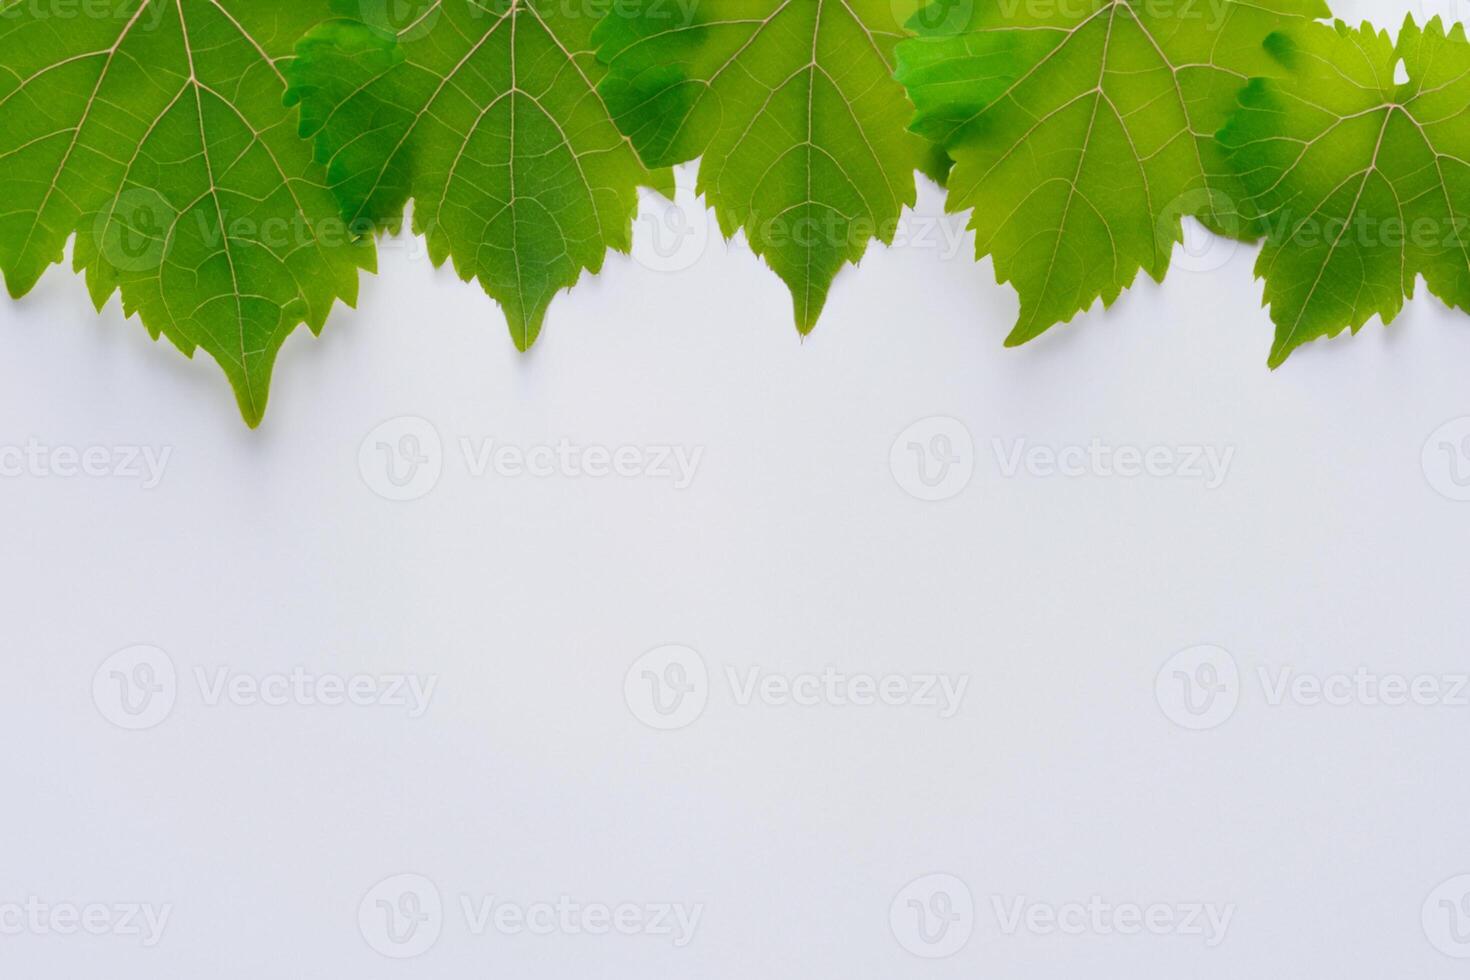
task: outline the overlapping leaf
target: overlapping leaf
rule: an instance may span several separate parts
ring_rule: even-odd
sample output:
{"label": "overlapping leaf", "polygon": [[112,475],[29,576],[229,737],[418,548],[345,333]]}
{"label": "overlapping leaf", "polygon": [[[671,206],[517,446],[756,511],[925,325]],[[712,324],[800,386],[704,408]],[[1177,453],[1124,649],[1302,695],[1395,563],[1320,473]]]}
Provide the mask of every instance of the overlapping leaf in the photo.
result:
{"label": "overlapping leaf", "polygon": [[[1232,161],[1268,219],[1270,233],[1257,267],[1277,330],[1270,363],[1277,367],[1296,347],[1317,338],[1360,328],[1375,314],[1390,323],[1414,292],[1416,276],[1424,276],[1432,292],[1449,304],[1470,311],[1470,44],[1458,24],[1448,36],[1438,18],[1422,30],[1410,19],[1396,42],[1369,27],[1306,25],[1273,37],[1270,50],[1291,72],[1287,79],[1254,81],[1241,97],[1241,109],[1221,134]],[[1406,72],[1406,82],[1395,81],[1399,68]]]}
{"label": "overlapping leaf", "polygon": [[[365,18],[332,20],[306,35],[293,66],[290,98],[302,104],[302,135],[314,136],[347,220],[393,231],[401,225],[407,199],[414,198],[414,229],[427,237],[435,264],[451,258],[463,279],[475,278],[506,312],[513,339],[522,351],[534,343],[554,294],[575,284],[584,270],[600,271],[608,248],[628,251],[640,183],[671,189],[668,176],[649,173],[614,124],[595,87],[603,71],[591,52],[590,33],[603,5],[593,0],[418,0],[401,4],[342,4],[344,10],[376,11]],[[383,14],[400,7],[392,25]]]}
{"label": "overlapping leaf", "polygon": [[950,209],[972,209],[979,250],[1021,294],[1022,315],[1008,342],[1020,343],[1129,287],[1141,270],[1162,279],[1188,214],[1222,235],[1268,239],[1257,269],[1277,328],[1272,367],[1309,340],[1397,317],[1420,275],[1445,303],[1470,312],[1470,45],[1463,28],[1407,21],[1397,41],[1369,27],[1318,24],[1323,0],[938,0],[900,27],[919,0],[106,0],[75,7],[0,0],[0,271],[13,295],[25,294],[74,237],[74,261],[98,306],[120,291],[126,311],[187,353],[203,348],[226,370],[248,423],[260,423],[281,342],[301,322],[319,332],[335,301],[355,302],[360,271],[374,266],[371,232],[399,230],[409,199],[436,264],[448,260],[503,304],[519,347],[533,344],[554,295],[629,246],[638,185],[671,189],[667,166],[702,156],[700,184],[728,237],[740,230],[790,287],[800,330],[813,328],[839,269],[894,233],[919,168],[950,184]]}
{"label": "overlapping leaf", "polygon": [[47,267],[61,260],[66,240],[75,233],[74,259],[99,307],[119,288],[128,314],[137,313],[153,336],[165,335],[187,355],[201,347],[221,365],[235,389],[244,418],[256,426],[265,410],[274,360],[285,337],[302,321],[318,332],[335,300],[355,301],[359,269],[373,266],[372,244],[352,241],[284,102],[283,66],[297,37],[326,13],[324,0],[97,0],[75,7],[0,0],[0,267],[12,296],[27,293]]}
{"label": "overlapping leaf", "polygon": [[1183,234],[1181,216],[1193,215],[1216,233],[1249,238],[1260,232],[1258,222],[1213,136],[1235,106],[1236,94],[1247,78],[1280,70],[1262,44],[1270,33],[1296,20],[1327,15],[1321,0],[1078,0],[1072,3],[980,0],[960,23],[920,28],[921,36],[899,44],[899,74],[918,109],[913,128],[945,148],[954,161],[948,205],[955,212],[972,207],[978,254],[993,256],[998,280],[1014,283],[1021,297],[1021,315],[1007,343],[1018,345],[1089,308],[1099,298],[1110,305],[1142,270],[1160,281]]}
{"label": "overlapping leaf", "polygon": [[713,205],[726,237],[743,228],[752,247],[792,289],[797,327],[804,333],[814,328],[836,274],[845,263],[859,261],[871,240],[892,241],[902,209],[915,201],[914,170],[936,166],[930,150],[903,127],[912,110],[891,74],[893,47],[902,35],[891,0],[706,0],[683,7],[670,0],[628,0],[598,27],[599,52],[612,68],[602,88],[621,125],[651,165],[672,165],[702,156],[698,188]]}

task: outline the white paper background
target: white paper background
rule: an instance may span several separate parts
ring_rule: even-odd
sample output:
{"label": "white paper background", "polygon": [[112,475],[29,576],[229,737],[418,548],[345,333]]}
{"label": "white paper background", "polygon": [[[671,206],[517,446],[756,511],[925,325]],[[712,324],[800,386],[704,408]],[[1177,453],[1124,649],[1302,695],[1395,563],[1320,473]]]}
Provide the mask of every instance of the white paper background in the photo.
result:
{"label": "white paper background", "polygon": [[[620,257],[555,305],[538,348],[517,356],[494,304],[402,242],[318,341],[302,331],[285,345],[265,428],[245,430],[216,366],[154,344],[114,306],[93,317],[78,279],[56,269],[27,300],[0,305],[0,445],[169,448],[163,481],[30,475],[2,479],[4,658],[0,665],[0,934],[0,975],[33,978],[273,977],[1166,978],[1462,976],[1470,937],[1470,830],[1464,761],[1470,705],[1271,704],[1261,675],[1453,677],[1470,672],[1470,504],[1450,500],[1470,460],[1449,422],[1470,416],[1470,322],[1423,295],[1393,328],[1307,348],[1273,375],[1250,247],[1190,260],[1215,271],[1178,273],[1015,352],[1001,348],[1017,303],[962,243],[877,250],[839,280],[817,333],[799,342],[784,287],[744,249],[692,244],[659,273],[654,201],[639,226],[641,262]],[[460,441],[703,450],[691,487],[660,478],[471,475]],[[953,718],[926,706],[739,704],[726,668],[792,677],[831,668],[848,675],[948,675],[969,685]],[[702,905],[693,941],[677,949],[671,936],[474,933],[460,902]],[[317,674],[437,676],[429,707],[208,704],[196,672],[262,677],[300,667]],[[1004,474],[994,443],[1011,446],[1207,447],[1234,452],[1224,480]],[[1001,923],[1015,903],[1057,908],[1100,902],[1230,907],[1225,941],[1085,926],[1080,936]],[[670,643],[695,649],[710,673],[703,712],[687,728],[657,732],[625,697],[625,676],[642,654]],[[359,466],[360,447],[378,424],[423,418],[443,440],[438,483],[420,500],[384,501],[385,469]],[[176,703],[156,727],[130,732],[109,721],[110,655],[142,643],[167,653],[178,681]],[[162,937],[61,935],[13,917],[28,902],[169,905]],[[906,428],[934,416],[957,419],[975,446],[948,444],[973,478],[948,501],[914,498]],[[398,899],[405,872],[431,881],[444,906],[413,960],[385,958],[381,898]],[[1176,652],[1216,644],[1211,667],[1239,672],[1205,731],[1186,730],[1175,668],[1208,680]],[[919,939],[911,900],[932,902],[939,887],[961,917],[934,947]],[[1405,5],[1360,1],[1338,7],[1396,27]],[[924,187],[919,214],[939,212],[939,192]]]}

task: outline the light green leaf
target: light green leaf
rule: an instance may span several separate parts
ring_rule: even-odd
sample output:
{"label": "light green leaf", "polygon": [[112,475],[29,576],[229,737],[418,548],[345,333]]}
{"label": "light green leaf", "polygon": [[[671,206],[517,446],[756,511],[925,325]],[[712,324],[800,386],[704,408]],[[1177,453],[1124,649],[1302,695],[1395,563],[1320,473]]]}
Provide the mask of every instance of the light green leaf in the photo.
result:
{"label": "light green leaf", "polygon": [[137,313],[155,339],[162,333],[188,356],[201,347],[221,365],[233,386],[246,422],[257,426],[265,410],[274,360],[285,337],[302,321],[319,332],[335,300],[356,301],[359,270],[374,266],[373,247],[350,236],[284,102],[284,67],[297,36],[327,13],[323,0],[95,0],[76,6],[0,0],[0,268],[14,297],[28,292],[48,266],[61,261],[66,240],[75,233],[74,260],[99,308],[118,289],[128,315]]}
{"label": "light green leaf", "polygon": [[[346,219],[393,231],[401,227],[407,199],[414,199],[414,231],[426,236],[435,265],[450,257],[463,280],[476,279],[505,309],[514,342],[523,351],[535,341],[556,292],[574,285],[584,270],[600,271],[609,248],[628,252],[640,183],[672,191],[670,175],[649,173],[613,123],[595,87],[603,71],[591,51],[590,35],[598,7],[559,0],[408,0],[364,5],[365,19],[330,21],[308,34],[299,45],[300,59],[292,66],[290,99],[302,103],[303,136],[314,136]],[[381,11],[399,7],[391,25]]]}
{"label": "light green leaf", "polygon": [[[1396,43],[1371,27],[1308,25],[1274,36],[1270,49],[1292,72],[1286,79],[1254,82],[1241,97],[1241,107],[1220,136],[1260,209],[1268,215],[1270,233],[1257,267],[1277,330],[1270,363],[1278,367],[1296,347],[1317,338],[1358,330],[1375,315],[1391,323],[1414,292],[1416,276],[1424,276],[1432,292],[1452,306],[1470,311],[1470,45],[1458,24],[1447,37],[1438,18],[1421,31],[1410,18]],[[1394,80],[1399,69],[1407,71],[1406,83]]]}
{"label": "light green leaf", "polygon": [[1320,0],[982,0],[933,26],[919,25],[921,36],[899,45],[899,75],[918,109],[913,128],[946,149],[955,162],[947,205],[954,212],[972,208],[978,256],[993,255],[998,281],[1013,283],[1021,297],[1021,316],[1006,343],[1017,346],[1090,308],[1100,298],[1109,306],[1143,271],[1161,281],[1183,232],[1181,218],[1190,214],[1218,233],[1244,238],[1257,237],[1258,219],[1213,137],[1235,106],[1236,94],[1249,77],[1280,71],[1262,45],[1269,34],[1286,25],[1328,13]]}
{"label": "light green leaf", "polygon": [[912,108],[891,76],[893,47],[902,34],[891,0],[706,0],[684,8],[671,0],[627,0],[598,27],[599,55],[612,66],[602,89],[619,122],[651,165],[670,165],[701,157],[698,189],[713,206],[727,238],[743,228],[752,247],[791,288],[798,328],[808,333],[816,324],[833,280],[844,263],[860,261],[871,239],[892,242],[903,207],[914,204],[916,169],[942,175],[943,159],[904,129]]}

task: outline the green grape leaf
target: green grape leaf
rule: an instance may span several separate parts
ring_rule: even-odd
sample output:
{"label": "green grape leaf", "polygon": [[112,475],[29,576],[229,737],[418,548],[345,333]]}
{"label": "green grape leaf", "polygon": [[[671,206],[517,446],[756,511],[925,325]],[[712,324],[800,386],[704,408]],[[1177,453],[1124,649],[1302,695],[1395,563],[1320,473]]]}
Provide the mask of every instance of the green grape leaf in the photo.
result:
{"label": "green grape leaf", "polygon": [[624,0],[598,27],[599,54],[611,69],[601,87],[620,124],[648,163],[668,166],[701,157],[698,189],[712,205],[727,238],[743,228],[751,246],[791,289],[797,326],[804,335],[815,326],[835,276],[845,263],[858,263],[872,239],[892,243],[903,208],[915,203],[915,170],[942,177],[946,160],[904,128],[913,109],[891,76],[894,46],[903,34],[894,8],[909,9],[891,0],[706,0],[683,10],[667,0]]}
{"label": "green grape leaf", "polygon": [[62,260],[66,241],[75,234],[73,258],[99,308],[118,290],[128,315],[138,314],[154,339],[164,335],[187,356],[202,348],[224,368],[248,425],[257,426],[265,412],[274,360],[285,338],[302,322],[318,333],[336,300],[356,301],[359,271],[375,266],[372,242],[358,242],[342,224],[322,171],[296,133],[296,121],[283,103],[286,65],[297,37],[328,12],[323,0],[96,0],[76,6],[0,0],[0,270],[13,297],[27,293],[49,266]]}
{"label": "green grape leaf", "polygon": [[1269,363],[1279,367],[1296,347],[1318,338],[1359,330],[1373,315],[1391,323],[1414,293],[1416,277],[1423,276],[1434,294],[1451,306],[1470,311],[1470,44],[1459,24],[1447,36],[1438,18],[1421,31],[1410,18],[1396,43],[1371,27],[1308,25],[1273,36],[1270,49],[1291,72],[1285,79],[1255,81],[1241,96],[1241,106],[1219,137],[1270,226],[1257,268],[1277,331]]}
{"label": "green grape leaf", "polygon": [[1012,283],[1020,295],[1020,317],[1006,343],[1015,347],[1090,308],[1100,298],[1110,306],[1143,270],[1160,282],[1183,235],[1182,217],[1193,216],[1214,232],[1248,240],[1260,236],[1259,219],[1214,137],[1236,105],[1236,95],[1249,78],[1281,71],[1263,45],[1270,33],[1290,23],[1328,15],[1322,0],[984,0],[966,10],[917,26],[920,35],[898,45],[899,75],[917,108],[912,128],[944,148],[955,164],[949,179],[948,209],[972,209],[978,257],[992,256],[998,281]]}
{"label": "green grape leaf", "polygon": [[461,279],[475,279],[504,309],[514,341],[522,351],[534,344],[556,292],[575,285],[584,270],[600,272],[609,248],[629,252],[640,184],[672,193],[672,176],[647,170],[613,122],[595,87],[603,73],[589,42],[597,2],[584,7],[567,0],[366,0],[340,6],[361,16],[328,21],[305,36],[291,69],[290,101],[302,105],[302,136],[314,137],[346,220],[389,231],[400,230],[407,200],[414,199],[413,230],[425,236],[435,265],[451,258]]}

